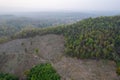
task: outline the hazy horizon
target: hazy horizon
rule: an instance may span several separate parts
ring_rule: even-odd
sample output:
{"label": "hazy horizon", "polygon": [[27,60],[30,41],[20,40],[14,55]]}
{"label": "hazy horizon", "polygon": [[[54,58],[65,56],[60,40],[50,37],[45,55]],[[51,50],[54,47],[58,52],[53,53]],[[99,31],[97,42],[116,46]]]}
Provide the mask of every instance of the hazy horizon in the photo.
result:
{"label": "hazy horizon", "polygon": [[41,0],[0,0],[0,11],[1,13],[14,12],[33,12],[48,11],[66,11],[71,12],[69,11],[75,12],[79,12],[94,11],[120,11],[120,4],[119,6],[120,1],[118,0],[43,0],[45,1]]}

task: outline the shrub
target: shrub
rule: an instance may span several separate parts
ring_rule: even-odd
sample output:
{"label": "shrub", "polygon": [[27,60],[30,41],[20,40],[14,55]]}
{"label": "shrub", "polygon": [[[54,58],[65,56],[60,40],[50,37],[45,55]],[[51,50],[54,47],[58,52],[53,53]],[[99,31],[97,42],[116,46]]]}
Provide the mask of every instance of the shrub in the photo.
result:
{"label": "shrub", "polygon": [[42,64],[44,63],[41,64],[36,66],[32,68],[27,76],[27,80],[60,80],[60,77],[56,72],[51,65],[51,64],[46,63]]}
{"label": "shrub", "polygon": [[39,49],[37,47],[35,50],[35,53],[38,53],[39,51]]}
{"label": "shrub", "polygon": [[5,73],[0,73],[0,80],[19,80],[18,77],[15,76],[11,74]]}
{"label": "shrub", "polygon": [[119,76],[120,74],[120,68],[119,66],[116,70],[116,72]]}

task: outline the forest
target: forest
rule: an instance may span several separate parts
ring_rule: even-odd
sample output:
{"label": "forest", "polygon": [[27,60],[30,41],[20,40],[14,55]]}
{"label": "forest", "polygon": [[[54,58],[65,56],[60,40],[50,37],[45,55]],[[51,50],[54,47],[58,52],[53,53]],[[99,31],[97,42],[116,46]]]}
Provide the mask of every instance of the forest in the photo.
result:
{"label": "forest", "polygon": [[[15,38],[23,38],[32,37],[36,35],[54,34],[63,35],[65,36],[66,43],[65,44],[65,51],[66,55],[73,57],[81,58],[83,59],[87,58],[92,59],[106,59],[113,60],[117,63],[118,69],[119,71],[120,63],[120,29],[120,16],[112,16],[108,17],[103,17],[91,18],[85,19],[76,23],[70,25],[66,25],[62,26],[54,27],[40,29],[24,30],[17,34],[13,36],[13,40]],[[120,70],[119,73],[120,75]]]}
{"label": "forest", "polygon": [[22,30],[34,28],[42,28],[54,26],[69,24],[71,24],[77,21],[87,18],[91,16],[96,16],[92,14],[76,13],[54,13],[50,12],[52,13],[48,12],[50,13],[46,12],[44,13],[40,12],[42,13],[25,13],[27,14],[23,13],[25,14],[20,13],[22,14],[6,15],[0,15],[0,37],[10,36]]}
{"label": "forest", "polygon": [[[112,16],[106,17],[100,16],[102,17],[92,18],[88,18],[77,22],[72,24],[64,25],[59,25],[55,27],[39,28],[22,29],[22,30],[10,36],[5,39],[1,40],[1,43],[11,40],[18,39],[33,37],[37,35],[53,34],[62,35],[65,37],[65,50],[64,52],[66,56],[69,56],[74,57],[80,59],[93,59],[98,60],[100,59],[111,60],[115,61],[117,65],[116,72],[117,73],[120,75],[120,16]],[[59,80],[59,76],[58,75],[58,80]],[[30,80],[29,78],[28,80]]]}

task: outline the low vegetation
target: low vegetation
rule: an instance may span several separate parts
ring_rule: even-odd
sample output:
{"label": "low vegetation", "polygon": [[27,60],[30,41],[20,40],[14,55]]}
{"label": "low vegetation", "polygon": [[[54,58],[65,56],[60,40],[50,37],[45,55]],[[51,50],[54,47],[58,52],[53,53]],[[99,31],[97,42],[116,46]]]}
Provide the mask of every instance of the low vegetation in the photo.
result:
{"label": "low vegetation", "polygon": [[[47,63],[43,63],[35,66],[31,69],[24,72],[25,76],[26,74],[27,80],[59,80],[62,78],[60,76],[52,66],[51,64]],[[19,80],[19,78],[11,74],[5,73],[0,73],[0,80]]]}
{"label": "low vegetation", "polygon": [[11,74],[5,73],[0,73],[0,80],[19,80],[19,78]]}
{"label": "low vegetation", "polygon": [[45,64],[41,64],[34,67],[27,73],[27,80],[60,80],[60,77],[58,73],[57,75],[57,73],[54,69],[51,64],[47,63],[43,63]]}
{"label": "low vegetation", "polygon": [[36,55],[37,53],[38,55],[39,50],[37,47],[35,50]]}

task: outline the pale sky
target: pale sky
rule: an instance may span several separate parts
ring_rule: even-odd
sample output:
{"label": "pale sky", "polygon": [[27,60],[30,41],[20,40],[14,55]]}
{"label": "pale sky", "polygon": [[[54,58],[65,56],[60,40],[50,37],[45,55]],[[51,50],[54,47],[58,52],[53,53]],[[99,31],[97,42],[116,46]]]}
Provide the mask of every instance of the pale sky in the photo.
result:
{"label": "pale sky", "polygon": [[15,11],[91,11],[89,10],[98,11],[105,11],[120,10],[120,0],[0,0],[0,11],[7,12],[12,11],[10,12]]}

